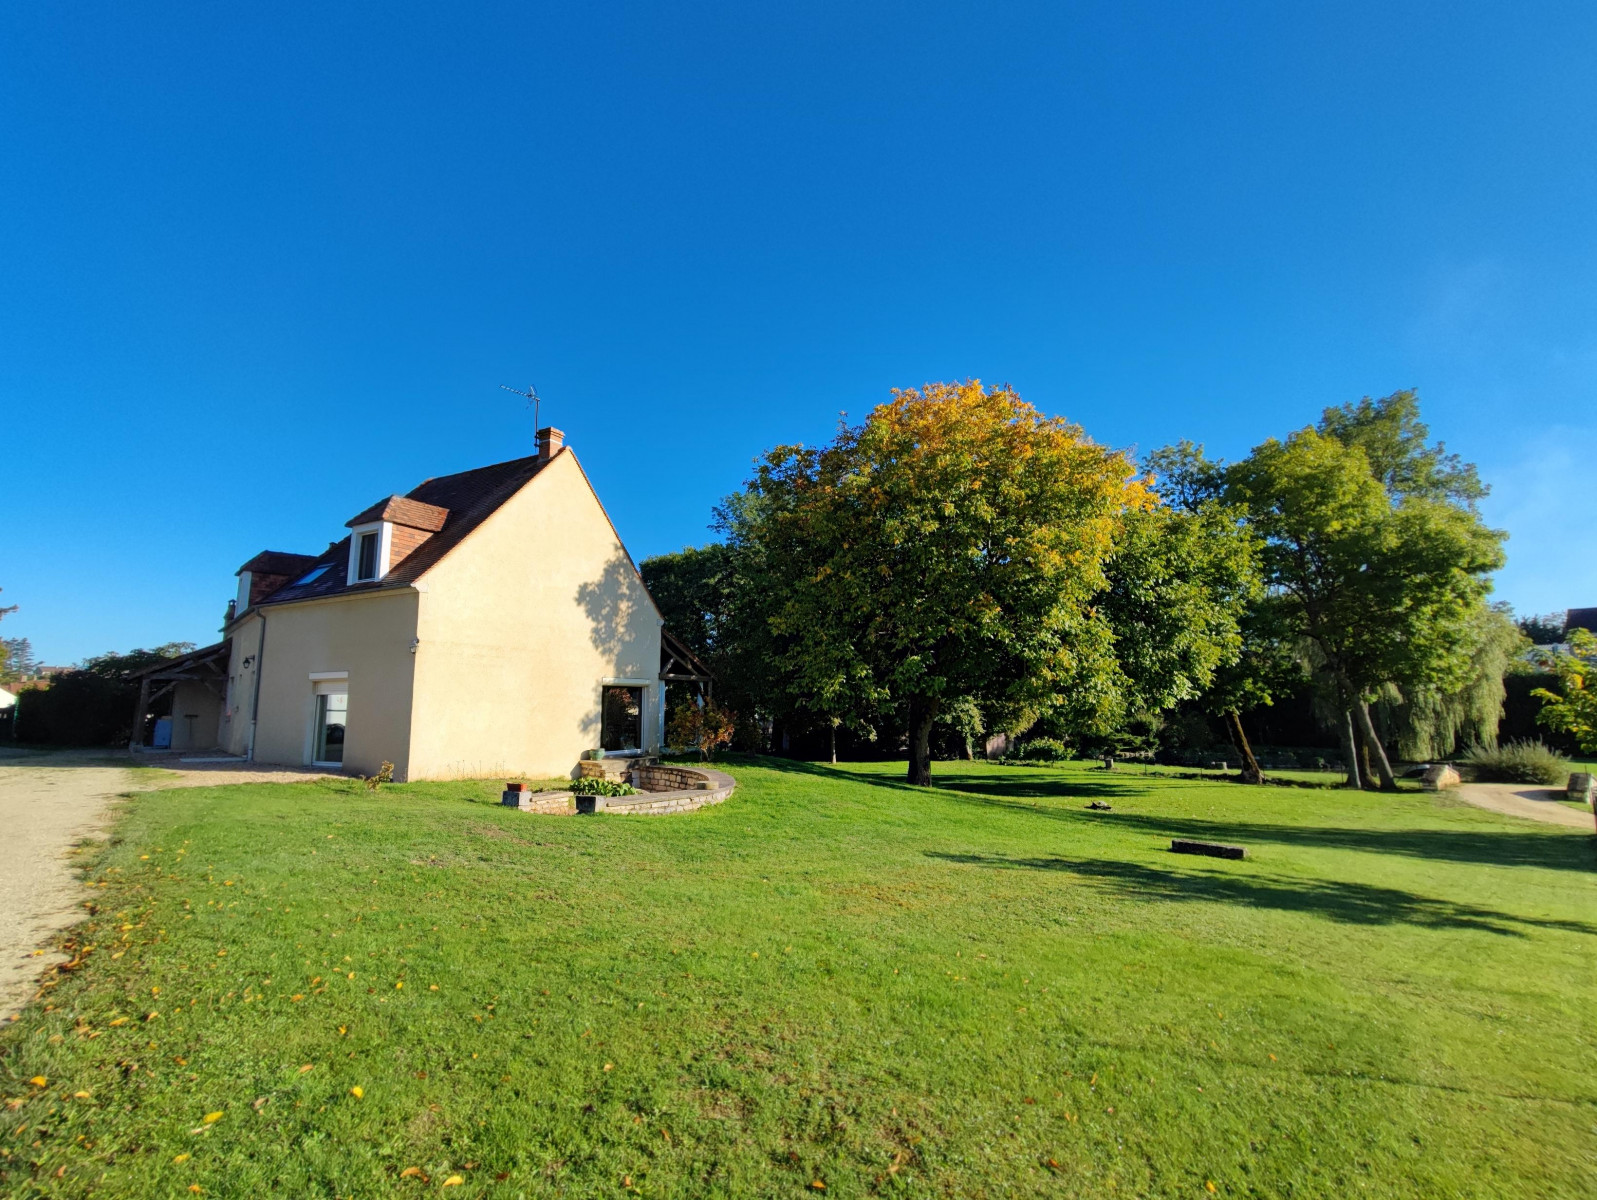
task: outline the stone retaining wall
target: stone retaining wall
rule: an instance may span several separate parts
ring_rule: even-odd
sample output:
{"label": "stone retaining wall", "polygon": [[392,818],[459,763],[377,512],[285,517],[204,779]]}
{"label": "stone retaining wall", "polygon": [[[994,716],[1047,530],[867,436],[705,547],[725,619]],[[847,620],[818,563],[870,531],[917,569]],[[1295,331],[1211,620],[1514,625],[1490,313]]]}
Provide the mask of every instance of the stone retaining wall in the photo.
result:
{"label": "stone retaining wall", "polygon": [[573,792],[553,792],[523,793],[523,798],[517,807],[519,811],[545,815],[572,815],[576,813],[575,796]]}
{"label": "stone retaining wall", "polygon": [[579,776],[589,778],[603,778],[618,782],[628,782],[630,774],[641,765],[651,764],[657,761],[651,757],[624,757],[616,756],[596,760],[583,758],[578,764]]}
{"label": "stone retaining wall", "polygon": [[683,766],[653,763],[640,766],[632,770],[630,783],[644,792],[657,792],[704,789],[709,785],[708,777],[704,771]]}
{"label": "stone retaining wall", "polygon": [[650,777],[655,783],[677,782],[686,785],[668,790],[645,790],[639,795],[612,797],[596,797],[596,812],[641,815],[658,815],[690,811],[726,800],[735,789],[735,781],[728,774],[705,767],[666,766],[656,764],[640,768],[636,774],[650,773]]}

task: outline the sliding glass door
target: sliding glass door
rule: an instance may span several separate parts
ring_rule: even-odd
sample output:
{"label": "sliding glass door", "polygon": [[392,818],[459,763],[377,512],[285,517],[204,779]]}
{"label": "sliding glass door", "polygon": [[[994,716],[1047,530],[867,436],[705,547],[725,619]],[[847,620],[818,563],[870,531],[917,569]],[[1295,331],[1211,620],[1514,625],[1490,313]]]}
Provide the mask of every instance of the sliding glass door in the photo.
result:
{"label": "sliding glass door", "polygon": [[327,684],[318,685],[313,736],[313,765],[337,766],[343,763],[348,698],[347,687],[340,685],[336,691]]}

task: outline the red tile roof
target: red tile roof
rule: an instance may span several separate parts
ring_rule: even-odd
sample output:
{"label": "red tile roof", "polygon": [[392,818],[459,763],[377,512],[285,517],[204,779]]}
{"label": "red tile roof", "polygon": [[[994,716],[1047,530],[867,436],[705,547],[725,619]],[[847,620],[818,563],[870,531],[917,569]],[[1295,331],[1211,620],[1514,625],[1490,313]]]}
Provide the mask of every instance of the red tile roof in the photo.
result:
{"label": "red tile roof", "polygon": [[268,550],[260,553],[241,566],[236,574],[246,571],[260,574],[297,575],[302,574],[309,566],[317,561],[318,556]]}
{"label": "red tile roof", "polygon": [[449,514],[449,509],[410,498],[395,495],[376,503],[345,524],[350,527],[384,521],[416,529],[434,532],[442,530]]}
{"label": "red tile roof", "polygon": [[[331,545],[320,557],[294,556],[308,560],[293,581],[259,601],[261,607],[350,593],[369,592],[408,587],[526,484],[541,469],[537,456],[531,456],[426,481],[402,497],[391,497],[366,512],[385,510],[390,504],[406,504],[405,511],[412,520],[428,509],[445,514],[436,532],[377,581],[352,584],[347,583],[349,537]],[[319,566],[328,568],[316,580],[300,583]]]}

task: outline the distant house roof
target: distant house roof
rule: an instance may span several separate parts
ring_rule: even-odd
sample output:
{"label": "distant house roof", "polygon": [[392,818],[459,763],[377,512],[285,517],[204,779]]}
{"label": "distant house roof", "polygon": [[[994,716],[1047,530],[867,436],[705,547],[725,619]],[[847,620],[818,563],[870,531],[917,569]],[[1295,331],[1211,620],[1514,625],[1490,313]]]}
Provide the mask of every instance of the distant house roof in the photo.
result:
{"label": "distant house roof", "polygon": [[245,571],[261,574],[292,575],[302,574],[304,570],[317,561],[317,556],[269,550],[260,553],[241,566],[236,574],[240,574]]}
{"label": "distant house roof", "polygon": [[1569,629],[1580,628],[1597,634],[1597,608],[1568,609],[1566,615],[1565,629],[1566,635]]}
{"label": "distant house roof", "polygon": [[[535,455],[425,481],[402,497],[391,497],[372,506],[347,524],[352,525],[387,519],[413,528],[432,529],[434,533],[379,580],[349,584],[346,569],[350,538],[344,537],[318,556],[293,556],[303,560],[293,581],[258,601],[261,607],[346,594],[408,587],[538,474],[541,464]],[[423,520],[435,521],[435,526],[415,523]],[[392,511],[393,517],[380,515]]]}
{"label": "distant house roof", "polygon": [[383,521],[436,533],[444,528],[449,514],[449,509],[412,498],[394,495],[375,504],[347,522],[346,526],[351,527]]}

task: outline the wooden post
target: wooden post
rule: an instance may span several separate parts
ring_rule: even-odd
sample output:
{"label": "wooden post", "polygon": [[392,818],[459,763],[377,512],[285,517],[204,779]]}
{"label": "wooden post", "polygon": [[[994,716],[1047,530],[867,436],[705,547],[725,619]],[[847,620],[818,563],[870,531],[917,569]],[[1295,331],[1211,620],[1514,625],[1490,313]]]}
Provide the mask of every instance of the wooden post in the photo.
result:
{"label": "wooden post", "polygon": [[136,706],[129,746],[130,752],[136,752],[142,744],[143,727],[150,701],[150,678],[146,676],[141,680],[139,697]]}

